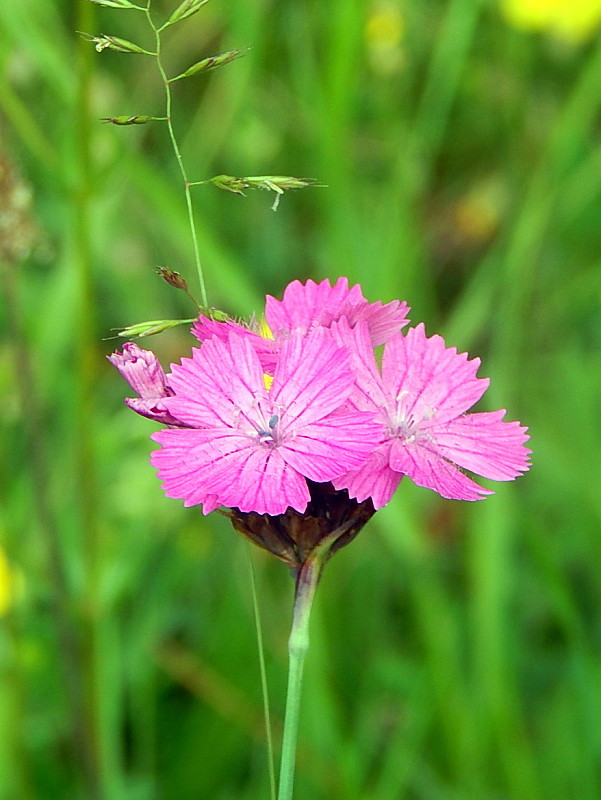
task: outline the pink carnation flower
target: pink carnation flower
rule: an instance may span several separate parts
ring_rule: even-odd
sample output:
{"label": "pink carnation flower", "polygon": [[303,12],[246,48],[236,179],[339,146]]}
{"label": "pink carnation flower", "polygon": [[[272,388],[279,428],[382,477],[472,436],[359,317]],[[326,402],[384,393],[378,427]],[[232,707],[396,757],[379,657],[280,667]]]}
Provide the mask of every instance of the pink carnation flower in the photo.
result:
{"label": "pink carnation flower", "polygon": [[297,280],[290,283],[286,288],[280,301],[269,295],[266,298],[266,306],[265,317],[270,329],[276,336],[293,330],[308,331],[317,326],[327,327],[340,318],[344,316],[352,329],[359,321],[364,321],[367,325],[373,347],[383,344],[409,322],[406,318],[409,308],[406,303],[395,300],[385,305],[380,302],[370,303],[362,294],[360,285],[356,285],[349,289],[347,277],[341,277],[332,287],[327,279],[318,284],[310,279],[304,284]]}
{"label": "pink carnation flower", "polygon": [[512,480],[528,468],[530,451],[523,444],[530,437],[518,422],[502,422],[505,410],[465,414],[481,397],[489,385],[488,379],[475,377],[480,362],[445,346],[444,340],[438,335],[427,338],[422,323],[405,334],[398,333],[386,344],[383,355],[381,376],[376,364],[366,326],[361,323],[353,332],[342,319],[333,329],[336,340],[352,344],[358,388],[349,401],[358,409],[377,412],[382,425],[380,444],[363,464],[332,481],[337,489],[347,488],[350,496],[360,501],[371,497],[376,508],[380,508],[390,500],[402,477],[406,475],[418,485],[433,489],[444,497],[472,501],[493,492],[480,486],[463,473],[462,468],[493,480]]}
{"label": "pink carnation flower", "polygon": [[162,430],[151,437],[163,447],[152,454],[152,463],[157,468],[167,496],[185,500],[185,506],[203,504],[204,514],[220,505],[271,515],[283,514],[288,507],[304,512],[310,497],[306,481],[327,482],[346,471],[357,469],[379,442],[381,426],[373,421],[374,414],[353,410],[348,414],[335,413],[353,390],[355,379],[348,350],[337,345],[325,329],[319,329],[306,336],[294,332],[281,345],[271,386],[267,390],[263,367],[249,339],[230,331],[227,343],[214,336],[173,368],[168,380],[176,395],[165,400],[168,410],[190,428]]}
{"label": "pink carnation flower", "polygon": [[164,399],[174,394],[167,383],[165,373],[154,353],[143,349],[134,343],[125,343],[123,347],[123,353],[116,352],[107,358],[114,365],[130,385],[140,396],[136,398],[126,398],[125,402],[127,406],[141,415],[164,424],[182,426],[181,422],[171,415],[165,406]]}
{"label": "pink carnation flower", "polygon": [[318,284],[310,279],[304,284],[297,280],[290,283],[286,288],[281,301],[271,296],[266,297],[265,319],[275,339],[264,338],[259,332],[234,322],[221,323],[201,316],[193,324],[192,332],[202,342],[214,335],[226,342],[230,331],[235,331],[251,340],[259,356],[264,369],[272,374],[281,342],[293,331],[305,333],[318,327],[328,327],[344,315],[352,329],[361,320],[367,324],[373,347],[384,343],[409,322],[406,318],[409,308],[406,303],[396,300],[384,305],[380,301],[371,304],[363,295],[360,286],[356,285],[349,289],[347,278],[341,277],[332,287],[327,279]]}

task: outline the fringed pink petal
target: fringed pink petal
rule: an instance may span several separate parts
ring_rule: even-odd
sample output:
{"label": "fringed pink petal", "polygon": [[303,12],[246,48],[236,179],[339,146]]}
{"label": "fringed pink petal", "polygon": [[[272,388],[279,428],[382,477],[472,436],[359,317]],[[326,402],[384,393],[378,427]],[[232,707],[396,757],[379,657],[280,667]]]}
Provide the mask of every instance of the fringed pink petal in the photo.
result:
{"label": "fringed pink petal", "polygon": [[432,419],[436,425],[452,419],[463,413],[479,400],[488,387],[489,380],[475,377],[480,364],[480,359],[467,360],[467,354],[458,354],[455,348],[446,348],[443,338],[437,335],[427,338],[423,323],[403,334],[397,334],[385,346],[382,364],[382,377],[392,399],[403,399],[404,412],[416,421]]}
{"label": "fringed pink petal", "polygon": [[523,445],[529,438],[525,428],[517,422],[502,422],[505,410],[469,414],[448,422],[432,431],[435,441],[436,450],[446,459],[474,473],[490,479],[499,480],[511,480],[528,469],[530,450]]}
{"label": "fringed pink petal", "polygon": [[185,506],[201,504],[215,508],[219,505],[275,515],[282,513],[290,506],[302,512],[306,507],[309,497],[306,481],[291,467],[287,465],[277,449],[256,446],[246,437],[233,434],[224,435],[218,430],[162,430],[151,437],[163,447],[151,454],[151,463],[157,468],[166,496],[185,500]]}
{"label": "fringed pink petal", "polygon": [[221,424],[231,427],[237,427],[242,413],[246,410],[259,407],[266,400],[267,392],[265,386],[263,369],[251,344],[243,337],[230,333],[227,344],[216,338],[209,339],[201,348],[193,348],[192,359],[182,359],[181,365],[173,365],[169,381],[177,395],[167,403],[168,410],[176,417],[193,426],[208,427]]}
{"label": "fringed pink petal", "polygon": [[288,431],[299,428],[322,418],[343,404],[350,394],[354,383],[354,375],[350,365],[348,350],[338,347],[327,330],[320,328],[305,336],[297,332],[292,333],[282,344],[269,396],[276,414],[281,407],[281,419],[284,430]]}
{"label": "fringed pink petal", "polygon": [[432,489],[445,498],[473,501],[481,499],[486,495],[494,493],[481,487],[465,475],[455,466],[447,461],[437,452],[419,443],[404,443],[396,438],[392,444],[390,455],[390,465],[394,470],[406,475],[417,485]]}
{"label": "fringed pink petal", "polygon": [[124,402],[131,409],[142,416],[162,424],[178,427],[188,427],[188,425],[178,418],[173,415],[167,408],[165,404],[166,400],[172,398],[145,399],[143,398],[126,398]]}
{"label": "fringed pink petal", "polygon": [[366,302],[358,285],[348,289],[348,279],[341,277],[333,287],[325,280],[318,284],[310,279],[304,284],[297,280],[290,283],[286,288],[281,301],[271,296],[267,295],[265,316],[268,324],[274,334],[295,329],[307,330],[315,324],[328,324],[342,313],[344,307],[350,308],[360,303]]}
{"label": "fringed pink petal", "polygon": [[157,432],[150,437],[162,446],[160,450],[151,453],[151,463],[158,471],[158,477],[162,480],[165,494],[170,497],[184,500],[186,506],[209,503],[216,492],[208,488],[208,478],[213,472],[216,466],[234,452],[247,445],[246,438],[230,434],[224,435],[221,430],[209,429],[198,430],[194,429],[170,429]]}
{"label": "fringed pink petal", "polygon": [[361,467],[336,478],[333,482],[336,489],[347,489],[350,497],[355,498],[359,503],[371,497],[375,508],[379,509],[389,502],[397,488],[403,476],[390,468],[388,455],[390,448],[390,442],[386,442],[373,451]]}
{"label": "fringed pink petal", "polygon": [[407,303],[394,300],[387,304],[383,304],[379,301],[369,304],[366,300],[364,306],[358,306],[344,313],[351,326],[355,326],[358,322],[363,321],[367,324],[372,347],[376,347],[386,343],[400,330],[410,322],[407,318],[410,308]]}
{"label": "fringed pink petal", "polygon": [[191,331],[199,341],[204,342],[211,338],[216,337],[225,343],[229,342],[229,335],[233,333],[246,339],[250,342],[258,356],[264,371],[272,375],[277,355],[277,345],[273,339],[263,337],[258,331],[258,325],[255,325],[257,331],[231,320],[224,322],[219,322],[200,315],[194,322]]}
{"label": "fringed pink petal", "polygon": [[295,280],[287,286],[281,302],[270,296],[266,298],[266,318],[271,330],[277,335],[294,330],[306,331],[318,326],[328,327],[342,316],[346,316],[352,327],[363,319],[368,325],[372,346],[377,346],[385,342],[408,322],[406,318],[409,309],[406,303],[393,301],[385,305],[380,302],[369,303],[362,293],[359,284],[349,288],[347,278],[342,277],[332,287],[329,281],[325,280],[318,284],[310,279],[305,285]]}
{"label": "fringed pink petal", "polygon": [[208,495],[205,501],[202,505],[202,514],[207,515],[218,508],[223,505],[222,503],[216,495]]}
{"label": "fringed pink petal", "polygon": [[384,415],[389,403],[389,397],[380,375],[374,353],[367,324],[364,320],[359,322],[353,329],[345,316],[340,319],[333,323],[330,330],[334,339],[338,345],[347,347],[350,351],[351,361],[355,374],[356,384],[349,399],[350,403],[359,410],[373,411]]}
{"label": "fringed pink petal", "polygon": [[380,463],[374,456],[361,467],[353,472],[349,472],[333,481],[335,489],[348,489],[349,497],[353,497],[360,503],[370,497],[376,511],[390,502],[403,476],[389,467],[387,463]]}
{"label": "fringed pink petal", "polygon": [[208,487],[218,495],[223,505],[239,508],[243,512],[254,511],[260,514],[278,515],[285,512],[289,506],[300,512],[305,510],[310,497],[305,478],[286,463],[278,449],[274,448],[252,448],[245,451],[237,451],[221,461],[213,470],[207,483]]}

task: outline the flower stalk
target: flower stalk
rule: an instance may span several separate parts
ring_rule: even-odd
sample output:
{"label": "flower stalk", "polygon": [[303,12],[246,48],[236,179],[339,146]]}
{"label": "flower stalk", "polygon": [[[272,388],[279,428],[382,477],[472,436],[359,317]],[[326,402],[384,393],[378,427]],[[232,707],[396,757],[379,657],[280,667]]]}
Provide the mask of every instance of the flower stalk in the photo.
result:
{"label": "flower stalk", "polygon": [[280,767],[279,787],[277,800],[292,800],[295,774],[297,744],[300,716],[302,684],[305,660],[309,647],[309,628],[310,616],[316,591],[324,566],[330,556],[348,533],[358,524],[363,509],[356,509],[353,515],[342,524],[323,537],[306,558],[296,569],[296,583],[292,625],[288,643],[289,663],[286,703]]}
{"label": "flower stalk", "polygon": [[329,541],[327,548],[318,547],[298,570],[295,595],[292,626],[288,644],[289,662],[288,680],[279,781],[278,800],[292,800],[301,702],[302,681],[305,661],[309,646],[309,627],[310,615],[317,586],[330,545]]}

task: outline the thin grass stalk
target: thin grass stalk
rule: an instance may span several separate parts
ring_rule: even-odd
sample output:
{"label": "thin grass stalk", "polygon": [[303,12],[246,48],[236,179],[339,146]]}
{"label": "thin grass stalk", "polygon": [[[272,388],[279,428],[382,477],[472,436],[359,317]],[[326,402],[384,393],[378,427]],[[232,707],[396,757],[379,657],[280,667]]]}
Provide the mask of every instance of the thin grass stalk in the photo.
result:
{"label": "thin grass stalk", "polygon": [[161,29],[156,27],[150,12],[151,0],[147,0],[147,5],[144,12],[149,24],[155,34],[155,57],[158,70],[161,76],[165,91],[165,114],[171,143],[183,181],[184,192],[188,219],[193,248],[194,258],[200,289],[201,304],[205,309],[208,305],[208,301],[203,269],[201,262],[189,181],[172,121],[172,96],[170,82],[163,65],[161,54]]}
{"label": "thin grass stalk", "polygon": [[261,617],[256,588],[255,574],[250,543],[247,543],[247,550],[249,566],[254,615],[256,630],[261,684],[263,703],[263,709],[267,749],[268,767],[271,799],[276,800],[276,787],[275,764],[268,689],[264,651]]}

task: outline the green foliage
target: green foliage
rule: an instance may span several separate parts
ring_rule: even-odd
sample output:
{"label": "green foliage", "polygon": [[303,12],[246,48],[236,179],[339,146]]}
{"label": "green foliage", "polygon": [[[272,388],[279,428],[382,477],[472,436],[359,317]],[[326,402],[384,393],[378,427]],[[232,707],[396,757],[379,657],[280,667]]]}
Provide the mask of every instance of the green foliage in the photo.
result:
{"label": "green foliage", "polygon": [[[200,185],[191,188],[210,306],[238,316],[258,311],[265,292],[278,295],[288,280],[348,275],[373,300],[406,299],[413,307],[411,318],[445,334],[449,343],[480,357],[491,383],[488,402],[531,426],[534,467],[528,475],[479,504],[457,504],[403,483],[393,502],[326,568],[312,621],[299,746],[298,800],[594,800],[601,795],[601,617],[601,413],[601,141],[601,44],[573,46],[510,28],[493,0],[372,4],[366,0],[186,1],[155,0],[153,15],[165,28],[162,55],[168,75],[177,76],[212,53],[249,48],[233,65],[173,83],[173,121],[191,183],[218,175],[309,175],[328,187],[288,193],[275,215],[263,191],[241,196]],[[25,0],[0,4],[2,163],[10,156],[32,188],[34,244],[27,259],[2,265],[0,376],[3,400],[0,440],[0,532],[10,574],[0,568],[0,600],[8,598],[0,632],[0,800],[79,798],[87,800],[255,800],[269,795],[246,547],[222,519],[165,499],[147,459],[153,425],[123,407],[124,383],[106,362],[111,331],[139,321],[193,318],[195,304],[154,275],[157,264],[171,264],[196,292],[196,278],[181,179],[165,126],[100,122],[165,116],[165,91],[151,57],[129,58],[107,51],[99,55],[75,31],[112,30],[111,39],[154,52],[155,42],[144,16],[124,0],[72,3]],[[283,566],[255,553],[276,731],[281,721],[292,586]],[[184,327],[172,327],[151,341],[167,366],[194,343]],[[20,250],[2,241],[3,258]]]}

